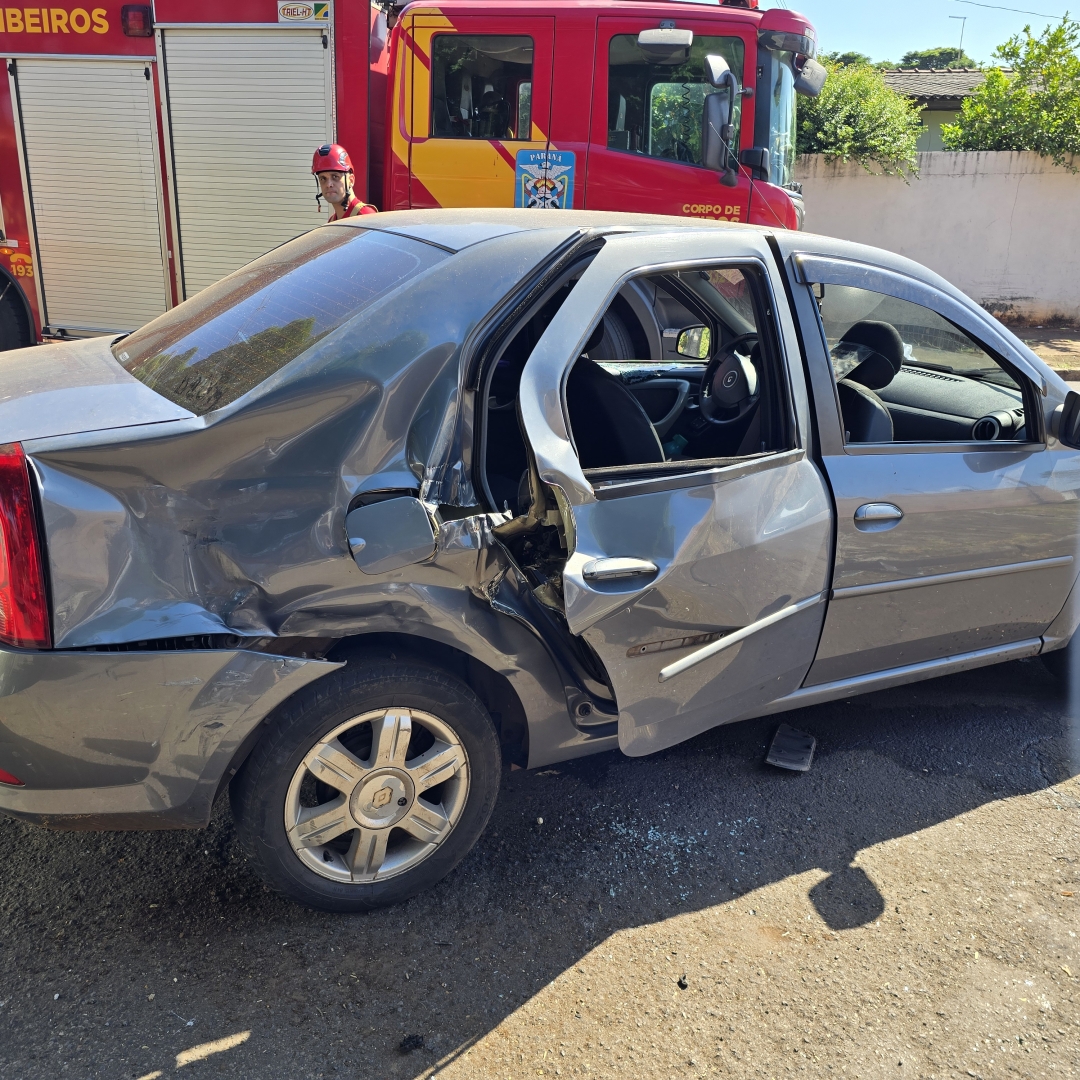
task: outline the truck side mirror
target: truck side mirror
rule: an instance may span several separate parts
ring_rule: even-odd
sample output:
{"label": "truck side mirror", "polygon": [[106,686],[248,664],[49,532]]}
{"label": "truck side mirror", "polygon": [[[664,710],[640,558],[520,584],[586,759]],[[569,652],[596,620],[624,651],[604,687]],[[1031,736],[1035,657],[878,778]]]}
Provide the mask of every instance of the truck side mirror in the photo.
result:
{"label": "truck side mirror", "polygon": [[1051,434],[1063,444],[1075,449],[1080,449],[1080,395],[1075,391],[1069,391],[1063,403],[1057,406],[1052,414],[1050,426]]}
{"label": "truck side mirror", "polygon": [[796,93],[811,97],[818,97],[826,81],[827,75],[827,69],[815,60],[810,58],[799,58],[802,63],[796,62],[793,66],[795,76],[794,87]]}
{"label": "truck side mirror", "polygon": [[740,164],[749,168],[755,180],[769,181],[770,176],[770,154],[767,147],[754,147],[740,151],[739,159]]}
{"label": "truck side mirror", "polygon": [[733,127],[732,123],[735,100],[740,91],[738,80],[723,57],[716,55],[707,55],[704,62],[704,71],[707,82],[719,91],[705,96],[702,117],[702,163],[706,167],[722,173],[721,183],[727,186],[736,186],[738,179],[738,169],[730,164],[734,149],[731,145],[733,137]]}

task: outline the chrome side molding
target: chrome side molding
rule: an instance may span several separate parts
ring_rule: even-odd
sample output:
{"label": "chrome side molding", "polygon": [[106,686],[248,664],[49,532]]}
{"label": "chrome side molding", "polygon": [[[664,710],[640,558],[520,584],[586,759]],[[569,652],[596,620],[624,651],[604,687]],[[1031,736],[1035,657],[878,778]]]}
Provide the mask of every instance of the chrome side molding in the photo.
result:
{"label": "chrome side molding", "polygon": [[816,604],[824,599],[824,593],[818,593],[792,604],[727,635],[682,658],[663,668],[659,673],[658,681],[662,683],[718,653],[742,641],[756,633]]}
{"label": "chrome side molding", "polygon": [[1025,562],[999,565],[913,578],[897,579],[863,585],[849,586],[832,589],[831,598],[835,600],[928,586],[934,586],[955,582],[985,578],[1029,571],[1068,566],[1073,562],[1073,556],[1069,555]]}

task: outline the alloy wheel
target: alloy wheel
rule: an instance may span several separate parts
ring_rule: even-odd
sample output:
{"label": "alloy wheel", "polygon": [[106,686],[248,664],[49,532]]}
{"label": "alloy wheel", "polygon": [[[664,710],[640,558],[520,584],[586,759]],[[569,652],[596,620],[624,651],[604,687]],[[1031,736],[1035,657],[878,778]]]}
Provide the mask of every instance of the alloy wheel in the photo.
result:
{"label": "alloy wheel", "polygon": [[307,867],[325,878],[341,882],[379,882],[412,869],[432,854],[449,835],[465,807],[469,791],[469,761],[463,744],[452,728],[433,714],[413,709],[395,708],[363,713],[336,727],[313,745],[292,777],[285,799],[285,829],[293,851]]}

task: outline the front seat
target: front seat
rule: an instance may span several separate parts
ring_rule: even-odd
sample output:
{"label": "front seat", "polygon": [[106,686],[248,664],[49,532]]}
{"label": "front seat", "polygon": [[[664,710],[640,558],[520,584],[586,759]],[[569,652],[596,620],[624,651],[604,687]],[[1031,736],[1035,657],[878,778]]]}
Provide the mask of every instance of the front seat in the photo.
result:
{"label": "front seat", "polygon": [[[665,461],[665,455],[655,429],[641,405],[620,379],[584,355],[575,363],[568,378],[566,396],[569,419],[581,466],[586,469],[657,463]],[[599,345],[604,333],[604,324],[602,320],[586,344],[585,353]]]}
{"label": "front seat", "polygon": [[889,442],[894,440],[893,422],[888,409],[876,392],[889,384],[902,367],[904,356],[904,344],[899,334],[891,324],[881,321],[863,320],[853,325],[841,338],[841,344],[859,345],[873,351],[837,384],[846,438],[850,442]]}

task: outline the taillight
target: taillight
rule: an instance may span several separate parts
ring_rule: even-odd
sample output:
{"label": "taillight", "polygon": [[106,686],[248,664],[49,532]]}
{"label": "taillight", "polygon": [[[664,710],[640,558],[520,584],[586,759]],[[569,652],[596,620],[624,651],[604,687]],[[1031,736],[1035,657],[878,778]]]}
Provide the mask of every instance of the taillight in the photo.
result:
{"label": "taillight", "polygon": [[19,443],[0,445],[0,642],[17,647],[30,648],[50,648],[51,640],[41,548],[39,544],[27,461]]}

